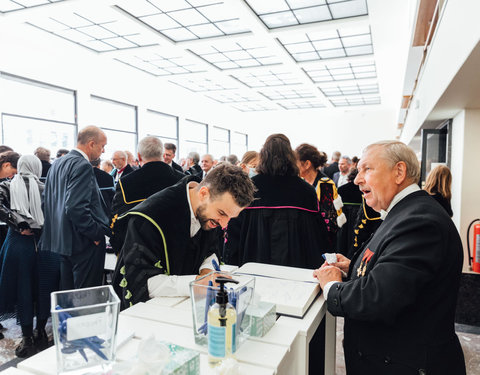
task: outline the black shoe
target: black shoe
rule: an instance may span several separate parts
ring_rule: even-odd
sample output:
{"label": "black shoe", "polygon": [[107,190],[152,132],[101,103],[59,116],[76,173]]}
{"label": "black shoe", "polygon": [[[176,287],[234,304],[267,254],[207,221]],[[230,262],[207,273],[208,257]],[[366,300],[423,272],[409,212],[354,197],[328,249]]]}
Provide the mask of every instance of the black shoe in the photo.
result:
{"label": "black shoe", "polygon": [[37,352],[32,336],[24,336],[21,342],[17,348],[15,349],[15,353],[17,357],[22,358],[30,357],[31,356]]}
{"label": "black shoe", "polygon": [[39,352],[49,347],[50,345],[49,346],[48,336],[45,330],[46,329],[35,329],[33,332],[33,337],[34,343]]}

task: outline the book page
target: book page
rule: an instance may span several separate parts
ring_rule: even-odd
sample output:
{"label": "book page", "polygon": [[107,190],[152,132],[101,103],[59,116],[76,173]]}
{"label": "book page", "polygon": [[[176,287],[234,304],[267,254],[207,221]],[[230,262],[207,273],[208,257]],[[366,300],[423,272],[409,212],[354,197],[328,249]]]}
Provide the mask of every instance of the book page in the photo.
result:
{"label": "book page", "polygon": [[292,280],[317,283],[317,280],[313,276],[313,269],[308,269],[292,267],[267,264],[251,262],[248,262],[241,267],[234,273],[241,273],[264,276],[276,278],[281,279]]}
{"label": "book page", "polygon": [[277,305],[277,313],[302,317],[320,290],[318,283],[308,283],[299,281],[278,279],[269,277],[263,277],[257,276],[255,279],[255,293],[259,294],[262,301],[273,303]]}

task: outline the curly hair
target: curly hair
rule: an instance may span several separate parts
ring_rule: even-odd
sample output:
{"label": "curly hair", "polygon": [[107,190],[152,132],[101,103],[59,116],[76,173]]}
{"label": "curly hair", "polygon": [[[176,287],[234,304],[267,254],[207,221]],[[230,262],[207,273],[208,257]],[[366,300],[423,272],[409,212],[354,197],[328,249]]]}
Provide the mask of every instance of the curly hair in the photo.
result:
{"label": "curly hair", "polygon": [[250,205],[254,199],[255,188],[251,180],[248,176],[240,167],[232,165],[228,163],[222,163],[210,171],[198,186],[197,189],[199,189],[203,186],[207,186],[209,190],[211,199],[214,200],[221,195],[225,193],[230,193],[239,207],[246,207]]}

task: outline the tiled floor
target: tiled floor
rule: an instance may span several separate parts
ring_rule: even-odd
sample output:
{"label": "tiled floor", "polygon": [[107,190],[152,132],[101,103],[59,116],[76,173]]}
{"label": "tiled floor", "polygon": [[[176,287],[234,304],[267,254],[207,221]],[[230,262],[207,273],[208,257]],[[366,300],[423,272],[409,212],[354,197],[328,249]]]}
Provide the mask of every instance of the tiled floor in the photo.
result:
{"label": "tiled floor", "polygon": [[[457,325],[457,333],[463,348],[466,361],[467,371],[467,375],[480,375],[480,328]],[[7,328],[3,332],[6,338],[0,341],[0,367],[11,360],[16,358],[14,352],[16,347],[20,341],[21,332],[20,328],[16,323],[14,319],[10,319],[1,323]],[[343,318],[337,318],[336,372],[336,375],[346,375],[345,368],[342,344],[343,334]],[[51,336],[51,325],[47,324],[47,331]],[[15,365],[16,363],[11,363]]]}

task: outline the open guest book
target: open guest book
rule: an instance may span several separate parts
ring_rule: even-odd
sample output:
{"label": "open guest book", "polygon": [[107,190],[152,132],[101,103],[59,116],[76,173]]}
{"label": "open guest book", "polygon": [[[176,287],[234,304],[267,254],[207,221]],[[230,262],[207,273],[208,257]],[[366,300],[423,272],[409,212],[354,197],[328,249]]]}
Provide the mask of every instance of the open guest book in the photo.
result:
{"label": "open guest book", "polygon": [[276,313],[302,318],[320,291],[319,284],[313,276],[313,269],[307,269],[291,267],[257,263],[246,263],[234,273],[250,275],[255,277],[255,292],[259,294],[262,301],[268,302],[276,304]]}

